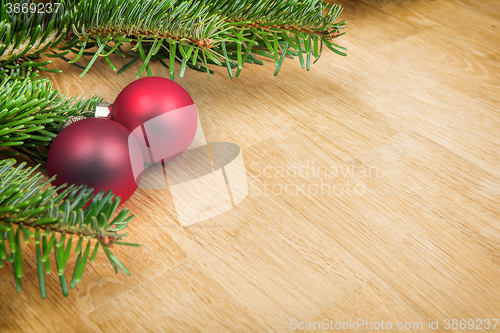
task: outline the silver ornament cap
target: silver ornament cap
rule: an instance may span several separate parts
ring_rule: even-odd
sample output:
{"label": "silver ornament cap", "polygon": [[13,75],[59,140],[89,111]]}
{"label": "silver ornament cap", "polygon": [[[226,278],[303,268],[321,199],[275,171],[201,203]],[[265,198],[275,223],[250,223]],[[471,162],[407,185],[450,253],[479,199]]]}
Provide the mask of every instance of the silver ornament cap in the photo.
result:
{"label": "silver ornament cap", "polygon": [[62,127],[65,128],[72,124],[72,123],[76,122],[80,120],[87,119],[85,118],[87,117],[79,115],[81,116],[69,116],[67,121],[64,123]]}
{"label": "silver ornament cap", "polygon": [[98,118],[106,118],[110,113],[109,105],[110,107],[111,103],[108,102],[101,102],[97,104],[95,112],[95,117]]}
{"label": "silver ornament cap", "polygon": [[[107,118],[110,113],[110,109],[111,103],[107,102],[101,102],[96,105],[95,111],[89,111],[83,112],[83,114],[87,113],[94,114],[95,119],[96,118]],[[69,116],[67,120],[63,125],[62,128],[66,128],[67,127],[73,123],[78,121],[81,120],[86,119],[86,117],[82,115],[78,115],[76,116]]]}

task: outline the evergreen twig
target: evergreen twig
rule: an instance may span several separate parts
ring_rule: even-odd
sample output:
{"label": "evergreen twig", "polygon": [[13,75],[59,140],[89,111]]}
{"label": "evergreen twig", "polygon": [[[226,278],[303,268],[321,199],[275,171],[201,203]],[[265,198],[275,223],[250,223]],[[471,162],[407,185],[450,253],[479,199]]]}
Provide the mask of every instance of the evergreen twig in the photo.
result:
{"label": "evergreen twig", "polygon": [[[121,245],[137,245],[119,242],[127,233],[121,233],[133,217],[127,209],[123,209],[113,220],[112,217],[116,211],[120,201],[119,197],[114,199],[111,191],[106,193],[102,192],[93,197],[93,191],[83,186],[66,185],[56,188],[48,183],[54,179],[43,181],[44,176],[40,173],[34,173],[37,168],[27,167],[24,162],[17,166],[14,159],[0,160],[0,243],[0,268],[7,262],[12,264],[18,290],[21,291],[21,278],[23,274],[22,259],[22,243],[29,243],[34,236],[40,288],[42,298],[46,297],[44,274],[49,272],[49,257],[52,252],[55,256],[56,271],[60,278],[63,295],[68,296],[64,273],[70,256],[73,252],[77,257],[72,276],[70,288],[81,280],[92,247],[94,248],[91,259],[95,259],[98,249],[102,248],[117,273],[119,267],[128,274],[128,270],[123,266],[109,248],[114,243]],[[72,248],[73,239],[77,240],[76,249]]]}
{"label": "evergreen twig", "polygon": [[[47,15],[11,14],[0,23],[0,38],[6,51],[0,50],[0,67],[15,68],[24,64],[17,64],[18,60],[30,54],[35,56],[43,53],[51,57],[64,57],[69,53],[75,53],[75,58],[69,63],[76,63],[84,55],[93,55],[81,75],[86,74],[98,57],[104,57],[112,69],[117,70],[108,57],[112,54],[126,56],[121,47],[126,43],[132,43],[132,63],[141,58],[143,64],[138,72],[137,77],[145,70],[152,75],[148,65],[150,61],[158,61],[168,69],[172,80],[175,76],[172,60],[164,63],[164,59],[175,60],[181,63],[180,76],[184,75],[186,67],[210,72],[205,63],[226,66],[230,77],[238,77],[244,62],[257,63],[255,53],[278,59],[282,52],[298,55],[303,68],[310,69],[311,58],[319,59],[323,44],[337,54],[345,55],[345,49],[332,41],[344,34],[339,31],[345,27],[345,21],[335,22],[342,11],[341,5],[331,5],[319,0],[284,0],[268,1],[238,0],[206,0],[198,1],[176,0],[169,1],[157,0],[61,0],[62,4],[57,13]],[[46,40],[45,36],[51,36],[50,41],[43,47],[34,47],[32,41]],[[29,59],[28,66],[42,66]],[[232,67],[237,64],[238,72],[233,76]],[[17,35],[10,32],[23,30],[25,34]],[[45,52],[49,49],[57,54]],[[16,44],[26,48],[16,48]],[[21,5],[29,1],[22,0]],[[273,48],[270,41],[275,44]]]}
{"label": "evergreen twig", "polygon": [[[132,218],[127,209],[122,210],[113,220],[112,218],[120,202],[119,198],[114,199],[111,192],[97,194],[94,198],[92,189],[73,186],[56,188],[48,184],[54,179],[44,182],[42,174],[33,172],[46,163],[47,149],[70,116],[80,115],[93,108],[101,99],[97,97],[76,100],[53,89],[48,79],[37,76],[38,72],[28,72],[21,70],[3,70],[5,75],[0,85],[0,147],[12,150],[1,150],[0,154],[18,155],[20,152],[38,164],[35,168],[25,167],[25,163],[15,167],[16,159],[0,159],[0,268],[6,262],[12,263],[17,288],[21,292],[21,279],[23,272],[21,251],[22,239],[27,242],[34,237],[41,296],[46,297],[44,274],[50,272],[49,255],[53,252],[64,296],[68,293],[64,273],[69,257],[73,250],[71,246],[73,238],[78,239],[78,245],[74,252],[78,259],[74,269],[70,287],[73,288],[82,277],[93,241],[95,245],[91,260],[95,259],[98,248],[102,248],[116,271],[120,268],[130,274],[107,247],[126,235],[120,233]],[[117,242],[123,246],[129,243]]]}
{"label": "evergreen twig", "polygon": [[[0,147],[9,147],[15,151],[14,155],[21,153],[31,158],[34,162],[44,164],[47,156],[46,152],[52,141],[62,129],[62,125],[67,121],[68,117],[81,114],[88,110],[93,110],[96,104],[102,100],[98,97],[74,99],[62,94],[57,90],[53,90],[51,82],[46,78],[37,76],[39,72],[26,72],[10,70],[10,75],[5,75],[0,84],[0,128]],[[5,151],[0,151],[0,154],[9,153]]]}

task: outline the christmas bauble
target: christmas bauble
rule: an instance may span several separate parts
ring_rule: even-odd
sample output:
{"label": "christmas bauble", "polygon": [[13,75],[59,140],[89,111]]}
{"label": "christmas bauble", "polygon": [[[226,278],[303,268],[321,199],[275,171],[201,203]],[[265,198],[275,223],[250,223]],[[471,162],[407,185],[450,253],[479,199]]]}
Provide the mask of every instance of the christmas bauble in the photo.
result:
{"label": "christmas bauble", "polygon": [[145,161],[149,163],[155,163],[172,159],[181,154],[187,149],[193,140],[196,133],[198,122],[197,110],[192,99],[185,89],[178,84],[168,79],[160,77],[146,77],[132,82],[121,91],[113,104],[111,119],[125,126],[138,141],[141,147]]}
{"label": "christmas bauble", "polygon": [[126,128],[116,122],[103,118],[87,118],[76,122],[63,129],[54,140],[49,150],[47,164],[48,173],[50,177],[56,175],[53,185],[58,186],[65,183],[79,185],[86,185],[94,189],[94,195],[103,190],[112,190],[116,196],[120,196],[122,204],[131,196],[138,187],[143,169],[144,163],[141,150],[137,142]]}

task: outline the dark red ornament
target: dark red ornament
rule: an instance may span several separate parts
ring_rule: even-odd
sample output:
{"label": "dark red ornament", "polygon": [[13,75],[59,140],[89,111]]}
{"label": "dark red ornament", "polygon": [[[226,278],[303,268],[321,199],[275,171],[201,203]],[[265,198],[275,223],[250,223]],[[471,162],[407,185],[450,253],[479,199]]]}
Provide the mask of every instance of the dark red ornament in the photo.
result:
{"label": "dark red ornament", "polygon": [[146,77],[132,82],[121,91],[113,104],[111,119],[121,124],[129,130],[139,143],[143,152],[144,160],[149,163],[155,163],[172,159],[181,154],[187,149],[193,140],[197,130],[198,120],[196,106],[187,91],[178,84],[168,79],[160,77]]}
{"label": "dark red ornament", "polygon": [[103,118],[88,118],[73,123],[61,131],[52,144],[48,153],[47,169],[50,177],[56,174],[56,178],[51,184],[58,186],[65,183],[79,185],[86,185],[94,189],[94,195],[103,190],[112,190],[116,196],[120,196],[123,204],[136,190],[142,174],[144,163],[139,145],[126,128],[116,122]]}

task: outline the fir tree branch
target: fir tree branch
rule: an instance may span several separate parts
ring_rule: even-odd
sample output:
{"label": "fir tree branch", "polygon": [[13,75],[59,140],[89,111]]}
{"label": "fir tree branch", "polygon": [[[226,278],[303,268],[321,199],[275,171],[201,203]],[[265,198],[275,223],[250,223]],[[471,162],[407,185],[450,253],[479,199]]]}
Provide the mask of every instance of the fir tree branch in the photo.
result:
{"label": "fir tree branch", "polygon": [[[345,28],[345,21],[335,23],[342,9],[339,5],[331,6],[319,0],[284,0],[268,1],[238,0],[209,0],[197,1],[175,0],[171,1],[151,0],[114,0],[110,1],[98,0],[65,0],[62,11],[55,19],[60,24],[66,24],[66,39],[56,48],[60,52],[56,56],[64,56],[69,52],[75,53],[77,57],[69,62],[76,63],[84,54],[93,56],[82,73],[83,76],[92,66],[97,57],[104,57],[113,70],[117,70],[108,57],[114,53],[126,56],[120,46],[132,42],[134,46],[130,54],[134,58],[122,68],[119,73],[139,59],[143,62],[137,76],[146,70],[150,76],[149,62],[158,61],[169,69],[170,78],[175,79],[173,60],[181,63],[180,76],[184,75],[186,67],[208,72],[208,64],[222,65],[228,68],[229,75],[233,77],[232,69],[237,67],[237,77],[245,62],[263,64],[256,58],[256,54],[273,57],[277,66],[282,51],[287,55],[298,55],[303,68],[309,70],[312,56],[319,60],[323,44],[338,54],[344,55],[345,48],[333,43],[333,39],[341,36],[340,29]],[[30,37],[37,38],[36,31]],[[12,55],[10,62],[17,59]],[[90,50],[96,46],[98,50]],[[275,73],[279,72],[281,65]]]}
{"label": "fir tree branch", "polygon": [[[66,35],[67,28],[70,24],[69,13],[62,10],[54,11],[50,13],[44,12],[38,14],[38,10],[33,13],[30,12],[29,5],[33,3],[28,0],[12,1],[8,0],[3,4],[2,13],[0,24],[0,67],[6,69],[17,69],[29,67],[37,67],[41,69],[48,70],[44,66],[49,62],[41,63],[33,61],[39,55],[49,49],[54,48],[61,42]],[[17,13],[12,9],[15,4],[17,9],[26,8],[29,9],[24,12],[21,10]],[[11,13],[7,13],[7,8],[10,8]]]}
{"label": "fir tree branch", "polygon": [[[128,209],[121,210],[113,220],[112,218],[116,211],[120,201],[119,197],[114,199],[111,191],[106,193],[102,192],[93,197],[92,189],[88,189],[84,186],[63,186],[56,188],[48,184],[51,180],[44,182],[42,173],[34,173],[36,168],[26,167],[24,162],[17,166],[14,159],[0,160],[0,243],[0,268],[7,262],[12,263],[18,292],[22,290],[21,279],[23,273],[21,239],[26,243],[35,238],[36,257],[39,274],[40,289],[42,298],[46,298],[44,274],[50,271],[48,258],[51,253],[55,254],[56,271],[60,278],[63,294],[67,296],[66,280],[64,275],[70,254],[75,253],[77,260],[72,274],[71,289],[80,281],[93,246],[93,251],[89,261],[95,260],[99,248],[103,249],[115,272],[120,268],[129,275],[128,271],[119,261],[109,248],[112,244],[137,246],[119,241],[127,234],[121,232],[133,218]],[[78,241],[76,249],[72,250],[73,238]]]}
{"label": "fir tree branch", "polygon": [[79,115],[94,108],[101,99],[97,97],[86,99],[82,97],[76,100],[60,93],[58,90],[54,90],[48,78],[38,77],[36,72],[17,72],[11,71],[10,75],[5,75],[0,84],[0,112],[0,147],[9,147],[17,153],[23,153],[37,163],[46,163],[46,151],[52,141],[62,129],[62,125],[67,121],[69,116]]}
{"label": "fir tree branch", "polygon": [[[79,246],[74,250],[77,258],[71,281],[71,289],[81,278],[93,243],[95,244],[91,260],[95,259],[98,249],[102,248],[116,272],[120,268],[130,274],[107,247],[116,242],[120,245],[136,245],[119,242],[126,234],[120,233],[128,224],[132,217],[127,209],[121,210],[116,217],[112,218],[120,202],[119,198],[113,199],[113,193],[99,193],[94,198],[92,189],[73,186],[56,188],[49,185],[53,178],[44,183],[42,173],[33,173],[41,164],[33,168],[27,168],[24,163],[16,167],[14,159],[0,160],[0,268],[6,262],[12,263],[17,289],[21,291],[22,264],[21,245],[21,238],[27,243],[34,235],[41,295],[46,297],[44,273],[50,271],[48,256],[54,252],[57,268],[64,296],[68,293],[64,272],[72,250],[71,243],[77,237]],[[38,77],[36,72],[28,72],[11,70],[0,83],[0,146],[7,147],[24,154],[37,163],[45,163],[47,149],[53,139],[62,128],[62,124],[72,115],[82,114],[101,100],[98,96],[90,99],[79,98],[76,102],[55,90],[46,78]],[[0,151],[5,154],[9,151]]]}

